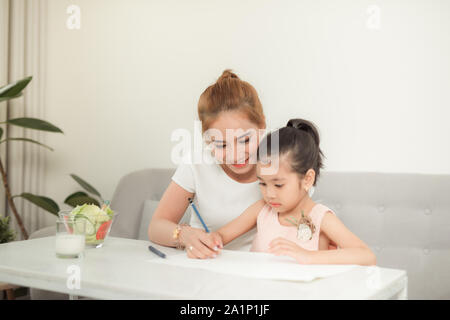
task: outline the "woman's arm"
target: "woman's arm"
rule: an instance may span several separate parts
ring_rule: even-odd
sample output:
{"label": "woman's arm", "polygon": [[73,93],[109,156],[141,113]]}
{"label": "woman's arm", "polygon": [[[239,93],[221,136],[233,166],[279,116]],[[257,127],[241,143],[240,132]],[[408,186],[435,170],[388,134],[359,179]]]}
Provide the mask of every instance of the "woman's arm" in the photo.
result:
{"label": "woman's arm", "polygon": [[325,233],[331,241],[337,244],[339,248],[338,250],[329,250],[311,251],[310,264],[347,264],[370,265],[376,265],[376,256],[365,243],[349,230],[341,221],[338,217],[330,212],[326,212],[322,220],[321,227],[321,231]]}
{"label": "woman's arm", "polygon": [[257,217],[262,208],[264,207],[265,203],[263,199],[256,202],[249,207],[239,216],[221,228],[217,231],[221,236],[224,245],[230,242],[241,235],[247,232],[256,226]]}
{"label": "woman's arm", "polygon": [[[172,181],[169,185],[162,197],[156,210],[150,222],[148,229],[148,236],[150,241],[166,246],[175,247],[176,243],[172,236],[174,231],[186,210],[189,203],[187,198],[192,198],[194,194],[187,191],[176,183]],[[192,246],[193,250],[188,251],[189,256],[195,258],[213,257],[216,253],[213,248],[217,245],[207,234],[204,230],[187,226],[182,228],[179,237],[180,243],[184,246]]]}
{"label": "woman's arm", "polygon": [[189,203],[187,199],[194,196],[194,194],[187,191],[176,183],[172,181],[161,198],[158,206],[153,215],[149,225],[148,232],[149,240],[165,246],[177,246],[172,236],[172,233],[181,219]]}

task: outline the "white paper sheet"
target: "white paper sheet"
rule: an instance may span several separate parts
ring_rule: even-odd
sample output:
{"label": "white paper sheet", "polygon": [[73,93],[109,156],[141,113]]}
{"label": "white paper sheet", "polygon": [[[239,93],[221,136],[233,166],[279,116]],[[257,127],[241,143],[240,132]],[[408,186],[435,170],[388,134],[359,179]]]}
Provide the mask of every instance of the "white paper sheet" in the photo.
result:
{"label": "white paper sheet", "polygon": [[209,259],[189,259],[185,253],[167,256],[167,259],[155,258],[147,261],[151,263],[164,264],[177,266],[185,268],[192,268],[203,269],[214,272],[254,278],[274,280],[297,281],[311,281],[317,278],[324,278],[348,271],[358,266],[356,265],[302,265],[298,263],[292,258],[285,256],[277,256],[267,253],[251,252],[228,250],[222,250],[220,254],[215,258]]}

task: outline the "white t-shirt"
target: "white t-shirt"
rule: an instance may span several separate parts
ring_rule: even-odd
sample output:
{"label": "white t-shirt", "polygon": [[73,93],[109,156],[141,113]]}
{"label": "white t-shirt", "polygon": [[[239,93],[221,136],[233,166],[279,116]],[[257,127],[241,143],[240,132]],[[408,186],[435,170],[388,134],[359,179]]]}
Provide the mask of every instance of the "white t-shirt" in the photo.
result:
{"label": "white t-shirt", "polygon": [[[209,159],[212,159],[208,163],[194,164],[185,162],[180,164],[177,169],[172,178],[173,181],[189,192],[195,193],[194,199],[194,203],[202,218],[210,231],[216,231],[240,215],[250,206],[259,200],[263,198],[257,181],[250,183],[239,183],[228,176],[217,162],[213,158],[209,153]],[[251,244],[256,233],[256,227],[250,231],[227,244],[223,249],[249,251]],[[191,211],[190,226],[203,229],[203,226],[192,208]]]}

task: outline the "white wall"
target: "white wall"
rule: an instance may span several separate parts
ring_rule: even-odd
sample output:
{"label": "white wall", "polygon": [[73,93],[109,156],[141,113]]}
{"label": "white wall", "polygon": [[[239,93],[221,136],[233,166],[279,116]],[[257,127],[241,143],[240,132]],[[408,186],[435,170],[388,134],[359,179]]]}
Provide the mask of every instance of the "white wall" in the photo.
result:
{"label": "white wall", "polygon": [[[170,141],[171,132],[179,127],[193,130],[198,97],[205,88],[216,80],[225,68],[232,68],[243,79],[253,84],[259,93],[271,128],[282,126],[292,117],[303,117],[313,121],[320,127],[327,170],[341,171],[405,172],[450,174],[449,126],[450,112],[450,1],[412,1],[316,0],[267,1],[161,0],[157,1],[93,0],[49,0],[46,119],[63,128],[65,135],[48,135],[46,142],[56,150],[47,154],[47,195],[62,202],[65,196],[79,188],[68,175],[73,172],[91,182],[106,198],[110,198],[120,177],[128,172],[149,167],[175,167],[170,161],[171,149],[176,143]],[[66,27],[67,7],[76,3],[81,9],[81,30],[70,30]],[[367,7],[376,4],[381,10],[380,30],[367,29],[367,20],[374,16],[367,13]]]}

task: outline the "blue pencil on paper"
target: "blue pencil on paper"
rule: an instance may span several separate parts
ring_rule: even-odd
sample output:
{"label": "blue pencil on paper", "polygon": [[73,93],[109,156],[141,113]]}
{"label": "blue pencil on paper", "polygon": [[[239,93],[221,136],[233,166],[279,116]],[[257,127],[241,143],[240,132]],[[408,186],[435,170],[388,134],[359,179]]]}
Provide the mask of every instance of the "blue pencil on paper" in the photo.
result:
{"label": "blue pencil on paper", "polygon": [[166,255],[162,252],[154,247],[150,245],[149,247],[148,247],[150,251],[151,251],[162,258],[166,258]]}
{"label": "blue pencil on paper", "polygon": [[203,226],[206,232],[208,233],[210,232],[202,218],[199,213],[194,203],[193,202],[192,198],[188,198],[189,202],[193,208],[196,214]]}

